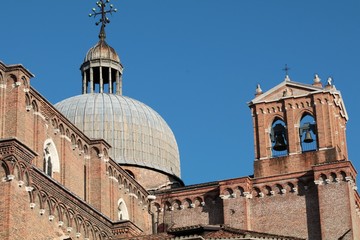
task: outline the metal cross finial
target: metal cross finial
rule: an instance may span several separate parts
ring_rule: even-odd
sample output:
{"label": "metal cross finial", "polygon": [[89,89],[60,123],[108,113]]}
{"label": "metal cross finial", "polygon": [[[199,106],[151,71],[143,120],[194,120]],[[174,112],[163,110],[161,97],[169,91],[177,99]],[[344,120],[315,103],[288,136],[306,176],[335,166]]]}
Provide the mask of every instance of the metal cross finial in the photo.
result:
{"label": "metal cross finial", "polygon": [[285,66],[282,70],[285,71],[286,76],[288,76],[288,72],[290,69],[286,63]]}
{"label": "metal cross finial", "polygon": [[91,13],[90,12],[89,17],[94,17],[94,18],[99,15],[101,15],[101,19],[94,24],[99,25],[101,22],[101,28],[99,36],[99,38],[102,40],[106,39],[104,38],[106,37],[104,27],[105,29],[106,24],[110,23],[110,21],[108,17],[106,16],[108,13],[112,14],[113,12],[117,12],[117,10],[118,9],[114,8],[113,4],[110,4],[109,9],[106,9],[106,4],[110,2],[110,0],[100,0],[96,2],[96,4],[100,10],[96,12],[96,8],[92,8],[93,13]]}

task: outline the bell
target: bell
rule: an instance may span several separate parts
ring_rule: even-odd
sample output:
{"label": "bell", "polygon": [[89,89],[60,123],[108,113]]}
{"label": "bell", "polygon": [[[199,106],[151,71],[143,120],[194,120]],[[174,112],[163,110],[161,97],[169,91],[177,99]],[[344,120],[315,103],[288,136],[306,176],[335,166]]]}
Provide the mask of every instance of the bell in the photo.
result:
{"label": "bell", "polygon": [[313,139],[309,130],[307,131],[306,132],[304,140],[305,143],[312,143],[313,141]]}
{"label": "bell", "polygon": [[277,151],[285,151],[287,148],[287,146],[285,142],[284,138],[282,134],[277,134],[279,135],[276,135],[275,143],[273,147],[274,150]]}

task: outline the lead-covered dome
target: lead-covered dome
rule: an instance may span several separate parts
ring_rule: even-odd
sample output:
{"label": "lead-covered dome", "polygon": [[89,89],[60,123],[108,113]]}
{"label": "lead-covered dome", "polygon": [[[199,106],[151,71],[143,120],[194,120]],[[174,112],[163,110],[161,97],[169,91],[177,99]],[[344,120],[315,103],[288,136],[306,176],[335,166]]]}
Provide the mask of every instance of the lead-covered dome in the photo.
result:
{"label": "lead-covered dome", "polygon": [[105,42],[107,41],[100,40],[96,45],[89,49],[85,57],[84,62],[102,59],[113,60],[111,61],[119,62],[120,64],[120,59],[118,55],[114,49]]}
{"label": "lead-covered dome", "polygon": [[147,105],[131,98],[122,96],[122,85],[123,67],[115,50],[106,43],[105,25],[103,20],[100,31],[99,40],[87,53],[80,68],[82,76],[82,95],[75,96],[64,100],[54,105],[60,112],[90,138],[105,139],[111,146],[109,154],[112,159],[117,162],[147,189],[155,189],[179,186],[183,184],[180,178],[180,161],[178,147],[173,133],[161,116]]}
{"label": "lead-covered dome", "polygon": [[91,138],[103,138],[111,145],[110,156],[120,164],[140,166],[162,171],[166,173],[180,178],[180,162],[178,148],[174,135],[168,125],[158,113],[148,106],[134,99],[120,95],[104,93],[95,93],[75,96],[64,100],[54,106],[61,112],[81,130]]}

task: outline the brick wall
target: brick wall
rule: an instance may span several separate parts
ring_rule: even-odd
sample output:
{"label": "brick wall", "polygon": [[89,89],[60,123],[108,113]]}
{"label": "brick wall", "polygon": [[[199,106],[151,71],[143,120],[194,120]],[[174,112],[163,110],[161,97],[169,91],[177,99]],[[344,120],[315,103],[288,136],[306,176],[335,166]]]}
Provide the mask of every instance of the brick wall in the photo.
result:
{"label": "brick wall", "polygon": [[[104,140],[90,139],[66,119],[45,99],[29,86],[30,73],[26,75],[26,71],[20,65],[16,71],[10,67],[0,64],[0,73],[4,78],[7,86],[1,85],[0,94],[1,111],[6,112],[3,118],[1,131],[2,141],[15,138],[34,153],[33,157],[28,160],[37,170],[44,171],[45,143],[50,143],[56,151],[59,161],[59,171],[54,171],[51,178],[71,192],[74,197],[82,199],[86,201],[115,223],[119,221],[118,210],[118,199],[123,199],[129,212],[129,218],[138,228],[133,234],[137,234],[140,229],[146,233],[151,233],[151,223],[148,208],[147,191],[131,177],[116,163],[110,159],[107,153],[110,147]],[[19,84],[15,84],[25,76],[26,81]],[[7,206],[3,207],[4,211],[10,210]],[[7,198],[17,197],[11,195]],[[3,91],[6,86],[6,94]],[[21,208],[20,212],[26,209]],[[94,153],[93,149],[98,149]]]}
{"label": "brick wall", "polygon": [[346,232],[352,228],[351,219],[351,215],[350,200],[349,191],[353,191],[348,183],[343,181],[339,182],[332,181],[329,183],[325,183],[318,185],[319,199],[319,203],[321,223],[321,227],[322,235],[323,239],[338,239],[343,236]]}

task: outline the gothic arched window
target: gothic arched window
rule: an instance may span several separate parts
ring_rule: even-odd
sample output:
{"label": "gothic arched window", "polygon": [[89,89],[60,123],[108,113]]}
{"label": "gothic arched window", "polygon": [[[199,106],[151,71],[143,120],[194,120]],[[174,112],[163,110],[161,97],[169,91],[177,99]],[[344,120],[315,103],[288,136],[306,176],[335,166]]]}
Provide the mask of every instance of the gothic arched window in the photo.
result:
{"label": "gothic arched window", "polygon": [[129,220],[129,216],[127,208],[125,203],[123,199],[119,199],[118,204],[118,220]]}
{"label": "gothic arched window", "polygon": [[44,144],[44,150],[43,169],[44,171],[48,176],[53,177],[53,173],[56,172],[60,172],[60,164],[57,150],[56,149],[54,142],[50,139],[47,139]]}
{"label": "gothic arched window", "polygon": [[299,135],[302,152],[313,151],[317,150],[318,146],[317,145],[317,138],[316,123],[314,117],[309,114],[304,114],[300,121]]}
{"label": "gothic arched window", "polygon": [[275,157],[283,156],[288,155],[288,144],[286,126],[284,121],[280,119],[275,119],[271,127],[270,137],[271,141],[272,149],[272,156]]}

